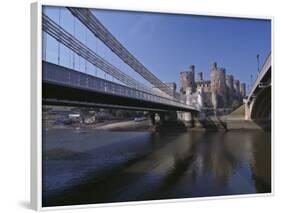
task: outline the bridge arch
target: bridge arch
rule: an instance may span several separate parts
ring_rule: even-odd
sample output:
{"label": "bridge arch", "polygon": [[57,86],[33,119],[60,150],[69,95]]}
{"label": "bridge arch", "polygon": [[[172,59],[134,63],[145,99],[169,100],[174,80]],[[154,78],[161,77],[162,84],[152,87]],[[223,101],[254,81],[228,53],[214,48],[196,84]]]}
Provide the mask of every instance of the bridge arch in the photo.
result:
{"label": "bridge arch", "polygon": [[247,120],[251,120],[258,124],[261,128],[266,129],[270,129],[271,127],[271,95],[272,97],[271,90],[271,54],[270,52],[264,63],[262,67],[259,71],[258,75],[255,82],[254,83],[251,90],[245,103],[245,119]]}
{"label": "bridge arch", "polygon": [[271,119],[271,87],[267,87],[259,92],[256,96],[252,103],[250,115],[250,118],[259,125],[264,128],[268,128],[270,127]]}

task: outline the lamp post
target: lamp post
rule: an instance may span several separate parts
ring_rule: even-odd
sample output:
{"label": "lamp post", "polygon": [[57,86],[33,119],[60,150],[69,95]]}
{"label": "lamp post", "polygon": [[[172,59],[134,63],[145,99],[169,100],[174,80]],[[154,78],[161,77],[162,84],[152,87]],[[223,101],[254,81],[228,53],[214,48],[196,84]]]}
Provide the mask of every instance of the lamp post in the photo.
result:
{"label": "lamp post", "polygon": [[251,73],[250,77],[251,81],[251,88],[253,85],[253,75]]}
{"label": "lamp post", "polygon": [[258,74],[260,69],[259,64],[259,54],[256,55],[257,59],[257,62]]}

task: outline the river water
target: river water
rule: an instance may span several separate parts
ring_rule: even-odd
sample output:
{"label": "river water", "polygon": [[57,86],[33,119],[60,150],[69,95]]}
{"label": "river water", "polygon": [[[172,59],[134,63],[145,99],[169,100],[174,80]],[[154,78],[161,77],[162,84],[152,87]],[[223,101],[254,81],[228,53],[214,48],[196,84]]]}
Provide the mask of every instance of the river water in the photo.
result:
{"label": "river water", "polygon": [[121,132],[87,129],[83,131],[62,128],[43,130],[43,206],[52,206],[86,204],[163,199],[190,198],[208,196],[213,196],[247,194],[271,192],[271,137],[269,132],[257,131],[202,132],[169,133],[165,132],[158,133],[144,132]]}

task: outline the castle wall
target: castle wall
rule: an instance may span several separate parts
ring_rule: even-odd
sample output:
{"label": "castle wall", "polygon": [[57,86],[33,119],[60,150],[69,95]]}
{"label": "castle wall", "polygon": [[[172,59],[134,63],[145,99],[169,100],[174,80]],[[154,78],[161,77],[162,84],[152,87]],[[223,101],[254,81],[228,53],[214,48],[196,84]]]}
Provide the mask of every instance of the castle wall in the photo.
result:
{"label": "castle wall", "polygon": [[206,81],[202,80],[204,81],[197,81],[195,82],[196,86],[197,89],[201,87],[202,87],[203,91],[203,92],[208,93],[206,92],[211,92],[211,86],[210,81]]}
{"label": "castle wall", "polygon": [[228,89],[232,92],[234,91],[234,80],[233,75],[226,75],[226,85]]}

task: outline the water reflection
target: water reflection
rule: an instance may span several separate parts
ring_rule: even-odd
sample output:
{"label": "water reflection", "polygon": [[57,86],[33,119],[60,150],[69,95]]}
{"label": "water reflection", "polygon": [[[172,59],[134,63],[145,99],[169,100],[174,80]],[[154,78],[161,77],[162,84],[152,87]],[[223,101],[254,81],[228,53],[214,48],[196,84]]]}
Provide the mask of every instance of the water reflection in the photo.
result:
{"label": "water reflection", "polygon": [[[81,158],[67,158],[67,167],[65,158],[59,159],[45,160],[43,164],[44,174],[43,184],[44,188],[43,199],[44,206],[57,205],[68,205],[93,203],[164,199],[242,194],[271,192],[271,150],[270,133],[260,131],[226,132],[194,132],[174,134],[164,133],[142,133],[134,134],[123,132],[107,132],[108,139],[104,136],[98,137],[94,130],[80,136],[79,140],[69,137],[67,142],[63,144],[64,148],[68,147],[67,143],[72,147],[79,147],[72,145],[79,143],[88,144],[88,150],[83,149],[80,153]],[[49,185],[45,183],[56,178],[55,177],[60,167],[59,173],[71,175],[65,187],[56,186],[56,190],[51,191]],[[49,151],[58,146],[55,139],[58,132],[47,131],[45,149]],[[82,174],[77,178],[71,178],[72,174]],[[53,138],[52,142],[48,143],[49,138]],[[79,165],[74,168],[70,165]]]}

